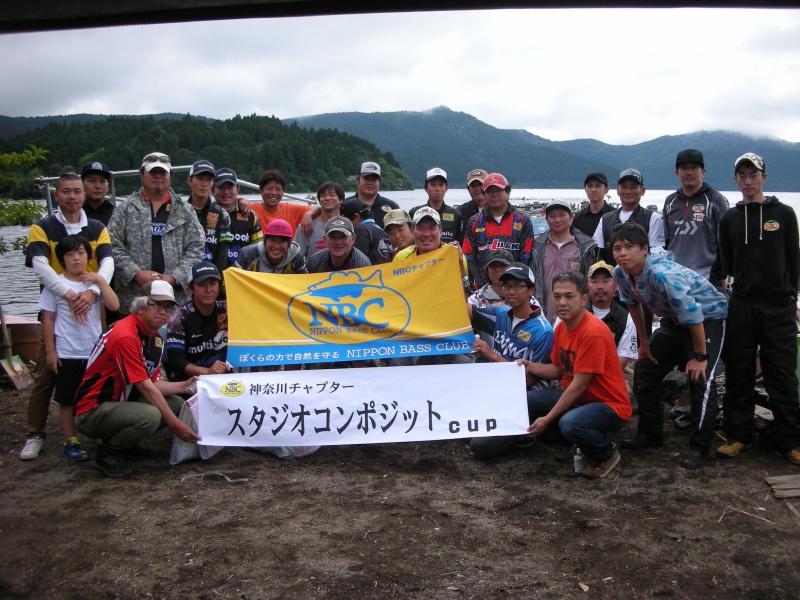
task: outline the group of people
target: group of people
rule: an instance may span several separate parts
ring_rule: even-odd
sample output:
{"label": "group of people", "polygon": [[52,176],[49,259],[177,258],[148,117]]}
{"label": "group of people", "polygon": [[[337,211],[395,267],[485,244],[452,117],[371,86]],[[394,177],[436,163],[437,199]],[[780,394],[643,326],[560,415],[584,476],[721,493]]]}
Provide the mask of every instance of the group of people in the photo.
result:
{"label": "group of people", "polygon": [[[664,377],[677,367],[690,375],[692,426],[684,468],[701,468],[710,455],[718,404],[715,377],[721,359],[727,367],[727,391],[723,405],[727,442],[715,450],[718,456],[732,458],[752,446],[755,375],[760,368],[775,417],[775,445],[792,463],[800,464],[800,411],[796,375],[796,300],[800,266],[800,244],[795,211],[762,192],[767,176],[763,158],[749,152],[735,161],[734,178],[744,198],[735,207],[705,183],[703,153],[689,148],[678,153],[674,170],[681,186],[665,200],[662,216],[639,204],[646,190],[640,170],[624,169],[616,181],[621,207],[607,204],[608,177],[591,172],[583,182],[589,204],[575,215],[571,204],[554,199],[543,209],[550,230],[534,238],[531,219],[510,204],[511,185],[503,175],[475,168],[466,175],[470,201],[455,209],[445,203],[449,175],[437,166],[426,173],[427,202],[407,212],[380,194],[381,165],[363,162],[356,179],[358,192],[348,199],[339,183],[321,183],[315,206],[283,201],[286,179],[278,170],[265,170],[259,181],[261,204],[240,199],[237,173],[204,160],[194,162],[187,179],[191,197],[182,200],[173,190],[170,157],[157,151],[144,156],[140,169],[141,189],[115,204],[107,199],[110,169],[94,161],[59,178],[54,196],[60,210],[31,226],[26,262],[40,279],[43,340],[28,406],[28,436],[19,458],[34,459],[43,447],[49,403],[54,388],[64,436],[63,457],[78,462],[89,459],[74,431],[98,442],[94,466],[106,475],[120,477],[133,473],[125,458],[145,453],[138,443],[166,425],[185,441],[198,441],[197,435],[175,415],[198,376],[232,371],[227,361],[227,315],[222,272],[231,267],[265,273],[294,274],[349,270],[419,256],[451,243],[458,248],[467,311],[477,333],[472,355],[455,360],[516,361],[525,367],[530,425],[526,436],[475,438],[469,444],[474,455],[485,459],[542,437],[577,447],[585,459],[581,475],[603,478],[619,464],[621,452],[610,436],[634,413],[622,369],[635,364],[633,396],[639,412],[638,434],[620,442],[623,449],[640,449],[663,444],[664,409],[659,388]],[[736,336],[726,338],[726,318],[736,318]],[[660,326],[652,333],[652,314],[660,316]],[[168,380],[158,377],[163,363]]]}

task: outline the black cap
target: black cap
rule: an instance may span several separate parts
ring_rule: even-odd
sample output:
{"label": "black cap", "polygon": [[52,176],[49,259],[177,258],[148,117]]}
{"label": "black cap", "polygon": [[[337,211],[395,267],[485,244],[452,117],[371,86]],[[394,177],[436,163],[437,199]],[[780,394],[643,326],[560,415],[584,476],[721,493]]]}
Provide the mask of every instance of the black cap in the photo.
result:
{"label": "black cap", "polygon": [[506,250],[501,249],[499,250],[492,250],[486,253],[486,264],[487,266],[494,262],[499,262],[509,267],[514,261],[512,253]]}
{"label": "black cap", "polygon": [[605,174],[598,172],[594,172],[587,175],[584,181],[584,188],[590,180],[595,179],[602,183],[606,186],[608,186],[608,180]]}
{"label": "black cap", "polygon": [[371,208],[360,200],[356,198],[352,198],[343,203],[340,209],[341,214],[351,220],[352,216],[356,214],[362,215],[371,214]]}
{"label": "black cap", "polygon": [[217,188],[226,183],[231,183],[238,186],[238,180],[237,175],[235,171],[229,168],[224,167],[217,170],[215,174],[215,180],[214,184]]}
{"label": "black cap", "polygon": [[216,170],[213,164],[206,160],[199,160],[194,163],[190,169],[188,176],[191,177],[198,175],[202,173],[208,173],[212,175],[212,177],[216,177]]}
{"label": "black cap", "polygon": [[694,149],[686,149],[681,151],[677,155],[675,164],[676,170],[681,164],[688,163],[694,163],[698,164],[705,169],[703,153]]}
{"label": "black cap", "polygon": [[533,273],[529,266],[523,263],[515,262],[506,270],[500,278],[501,282],[505,278],[509,277],[524,281],[531,285],[535,285],[535,278]]}
{"label": "black cap", "polygon": [[200,283],[210,278],[214,278],[221,281],[222,279],[217,268],[213,263],[205,262],[197,262],[192,267],[191,272],[190,283]]}
{"label": "black cap", "polygon": [[81,176],[82,180],[87,174],[93,173],[97,173],[102,175],[110,180],[113,177],[108,166],[98,161],[92,161],[84,164],[81,170]]}
{"label": "black cap", "polygon": [[618,184],[624,180],[629,179],[636,181],[638,184],[643,185],[643,178],[641,172],[636,169],[630,168],[621,172],[618,180]]}

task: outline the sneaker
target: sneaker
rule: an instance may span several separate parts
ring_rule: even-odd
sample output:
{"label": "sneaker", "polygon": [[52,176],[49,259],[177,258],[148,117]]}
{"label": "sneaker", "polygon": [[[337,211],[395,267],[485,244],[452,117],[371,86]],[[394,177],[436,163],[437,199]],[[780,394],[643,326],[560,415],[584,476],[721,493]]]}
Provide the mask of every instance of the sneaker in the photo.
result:
{"label": "sneaker", "polygon": [[741,452],[752,449],[752,444],[733,441],[729,441],[717,448],[716,453],[718,457],[725,458],[732,458],[738,456]]}
{"label": "sneaker", "polygon": [[605,461],[600,462],[589,459],[587,459],[587,463],[581,471],[580,475],[590,478],[602,478],[607,476],[620,462],[620,455],[619,450],[616,444],[613,444],[613,453],[611,457]]}
{"label": "sneaker", "polygon": [[38,437],[27,439],[24,447],[20,453],[19,458],[22,460],[32,460],[38,457],[43,446],[44,440]]}
{"label": "sneaker", "polygon": [[800,446],[799,446],[784,454],[786,455],[784,456],[792,463],[796,465],[800,465]]}
{"label": "sneaker", "polygon": [[134,469],[127,466],[120,455],[111,451],[104,446],[100,445],[95,460],[94,468],[109,477],[125,477],[135,473]]}
{"label": "sneaker", "polygon": [[88,453],[81,448],[81,445],[77,437],[73,436],[63,444],[62,457],[73,462],[81,462],[89,459]]}

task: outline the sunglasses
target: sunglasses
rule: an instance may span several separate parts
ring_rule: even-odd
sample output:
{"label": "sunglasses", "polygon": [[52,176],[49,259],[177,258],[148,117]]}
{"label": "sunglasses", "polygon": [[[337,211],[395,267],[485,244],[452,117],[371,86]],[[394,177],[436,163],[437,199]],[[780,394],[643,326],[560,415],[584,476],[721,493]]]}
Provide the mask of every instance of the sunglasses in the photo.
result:
{"label": "sunglasses", "polygon": [[638,231],[644,232],[644,229],[639,224],[635,223],[626,222],[624,223],[617,223],[611,226],[611,231],[614,232],[621,230]]}
{"label": "sunglasses", "polygon": [[169,157],[156,155],[151,154],[144,157],[143,163],[160,163],[170,165],[170,161]]}

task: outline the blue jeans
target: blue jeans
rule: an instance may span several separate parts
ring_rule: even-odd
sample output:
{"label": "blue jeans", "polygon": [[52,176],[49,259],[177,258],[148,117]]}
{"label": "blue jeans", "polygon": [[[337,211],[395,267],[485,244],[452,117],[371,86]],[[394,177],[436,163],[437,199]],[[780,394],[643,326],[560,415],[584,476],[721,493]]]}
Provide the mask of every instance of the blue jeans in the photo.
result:
{"label": "blue jeans", "polygon": [[[587,458],[600,462],[607,460],[613,455],[613,445],[607,435],[622,428],[625,422],[608,405],[601,402],[593,402],[579,407],[571,407],[546,429],[543,438],[555,441],[565,441],[578,446]],[[548,414],[558,401],[563,393],[562,389],[550,389],[546,390],[531,390],[528,394],[528,406],[529,416],[532,422]]]}
{"label": "blue jeans", "polygon": [[[546,429],[542,437],[548,441],[567,442],[578,446],[586,457],[601,462],[610,458],[613,453],[613,445],[606,435],[622,428],[625,422],[607,405],[600,402],[594,402],[577,408],[571,407]],[[553,389],[539,390],[529,390],[527,397],[529,418],[531,423],[538,418],[546,415],[555,405],[563,393],[562,389]],[[473,438],[470,442],[470,449],[477,458],[489,458],[503,453],[509,450],[519,436],[498,436],[496,437]]]}

